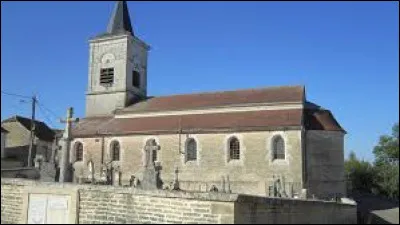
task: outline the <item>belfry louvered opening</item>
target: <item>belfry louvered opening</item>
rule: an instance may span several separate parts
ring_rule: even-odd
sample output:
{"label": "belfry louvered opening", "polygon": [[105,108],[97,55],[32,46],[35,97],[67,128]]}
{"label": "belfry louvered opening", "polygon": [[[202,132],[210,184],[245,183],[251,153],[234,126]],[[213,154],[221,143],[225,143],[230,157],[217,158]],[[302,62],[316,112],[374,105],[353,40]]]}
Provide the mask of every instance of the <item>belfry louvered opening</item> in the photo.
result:
{"label": "belfry louvered opening", "polygon": [[109,85],[113,84],[114,80],[114,68],[102,68],[100,72],[100,84],[103,85]]}

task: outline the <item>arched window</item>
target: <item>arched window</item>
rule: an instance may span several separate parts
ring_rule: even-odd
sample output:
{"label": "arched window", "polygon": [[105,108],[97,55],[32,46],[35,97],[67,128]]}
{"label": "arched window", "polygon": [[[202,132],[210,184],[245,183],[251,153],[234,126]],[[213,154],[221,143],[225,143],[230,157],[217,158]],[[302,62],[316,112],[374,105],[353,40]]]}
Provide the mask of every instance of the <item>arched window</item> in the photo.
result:
{"label": "arched window", "polygon": [[76,142],[75,145],[75,161],[82,161],[83,159],[83,144],[80,142]]}
{"label": "arched window", "polygon": [[278,136],[273,139],[273,147],[272,145],[273,151],[273,159],[285,159],[285,147],[283,138],[280,136]]}
{"label": "arched window", "polygon": [[186,147],[186,160],[189,161],[196,161],[197,159],[197,144],[195,140],[196,139],[191,138],[189,139],[188,139]]}
{"label": "arched window", "polygon": [[112,161],[119,161],[120,159],[120,145],[118,141],[113,141],[111,144],[111,153]]}
{"label": "arched window", "polygon": [[230,160],[239,160],[240,158],[240,144],[239,140],[235,137],[234,137],[230,139],[229,144],[229,152]]}

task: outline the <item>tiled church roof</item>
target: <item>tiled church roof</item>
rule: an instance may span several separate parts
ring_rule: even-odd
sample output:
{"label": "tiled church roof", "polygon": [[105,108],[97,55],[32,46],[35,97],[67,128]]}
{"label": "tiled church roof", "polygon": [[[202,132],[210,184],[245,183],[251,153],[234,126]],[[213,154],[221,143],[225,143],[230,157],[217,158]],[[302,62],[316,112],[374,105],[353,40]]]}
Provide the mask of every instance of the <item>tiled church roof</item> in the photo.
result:
{"label": "tiled church roof", "polygon": [[100,135],[154,134],[165,133],[178,133],[178,131],[195,133],[197,132],[201,133],[241,131],[292,129],[300,129],[304,123],[306,130],[317,130],[344,131],[336,121],[332,114],[327,110],[323,109],[317,105],[305,101],[304,91],[304,87],[300,86],[293,87],[282,87],[263,89],[257,89],[212,93],[206,93],[170,96],[153,98],[126,108],[116,113],[119,114],[131,114],[145,112],[187,110],[208,108],[225,107],[236,105],[263,103],[305,103],[305,109],[262,110],[258,111],[236,112],[224,112],[205,114],[177,115],[152,116],[131,118],[99,117],[95,117],[83,119],[74,127],[72,132],[74,137],[84,137]]}
{"label": "tiled church roof", "polygon": [[164,116],[154,117],[130,118],[120,118],[106,117],[88,118],[80,121],[73,129],[73,136],[92,136],[98,134],[114,135],[135,134],[175,133],[180,130],[194,133],[199,132],[227,131],[238,130],[263,130],[267,127],[270,129],[288,127],[300,127],[301,124],[302,110],[298,109],[292,110],[271,110],[244,112],[185,115]]}
{"label": "tiled church roof", "polygon": [[284,86],[280,87],[273,87],[258,89],[249,89],[233,91],[206,93],[167,96],[151,98],[137,103],[118,111],[117,114],[146,112],[155,111],[164,111],[197,109],[208,108],[225,107],[233,105],[253,104],[262,103],[280,103],[284,102],[297,103],[302,103],[304,100],[304,86]]}

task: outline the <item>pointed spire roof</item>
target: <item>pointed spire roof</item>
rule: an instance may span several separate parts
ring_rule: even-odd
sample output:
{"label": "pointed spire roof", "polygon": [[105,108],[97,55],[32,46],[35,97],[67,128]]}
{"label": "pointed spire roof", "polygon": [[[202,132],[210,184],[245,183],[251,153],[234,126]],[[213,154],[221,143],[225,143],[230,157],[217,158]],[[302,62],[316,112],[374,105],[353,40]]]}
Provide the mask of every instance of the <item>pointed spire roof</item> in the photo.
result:
{"label": "pointed spire roof", "polygon": [[133,30],[131,24],[128,7],[126,1],[117,1],[115,6],[107,28],[107,33],[112,34],[117,34],[129,32],[133,35],[134,35]]}

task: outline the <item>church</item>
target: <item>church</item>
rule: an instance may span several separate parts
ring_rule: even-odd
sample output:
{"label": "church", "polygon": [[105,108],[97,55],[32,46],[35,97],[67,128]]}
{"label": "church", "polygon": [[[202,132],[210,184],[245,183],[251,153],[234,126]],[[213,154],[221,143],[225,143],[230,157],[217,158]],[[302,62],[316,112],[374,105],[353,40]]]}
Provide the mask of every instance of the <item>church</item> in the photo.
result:
{"label": "church", "polygon": [[106,32],[90,39],[89,70],[86,97],[86,116],[73,126],[69,159],[73,169],[74,180],[87,177],[90,172],[95,180],[101,180],[102,168],[107,167],[112,171],[111,184],[125,186],[130,184],[132,177],[142,180],[145,166],[150,162],[158,169],[160,178],[166,188],[178,175],[180,188],[186,191],[208,191],[212,189],[253,195],[274,196],[273,184],[278,178],[287,197],[297,197],[305,190],[307,195],[319,198],[329,198],[346,195],[344,171],[344,136],[346,132],[335,119],[330,111],[307,100],[305,86],[285,86],[180,95],[150,97],[147,91],[147,68],[149,45],[135,35],[131,22],[128,7],[126,1],[118,1],[112,13]]}

